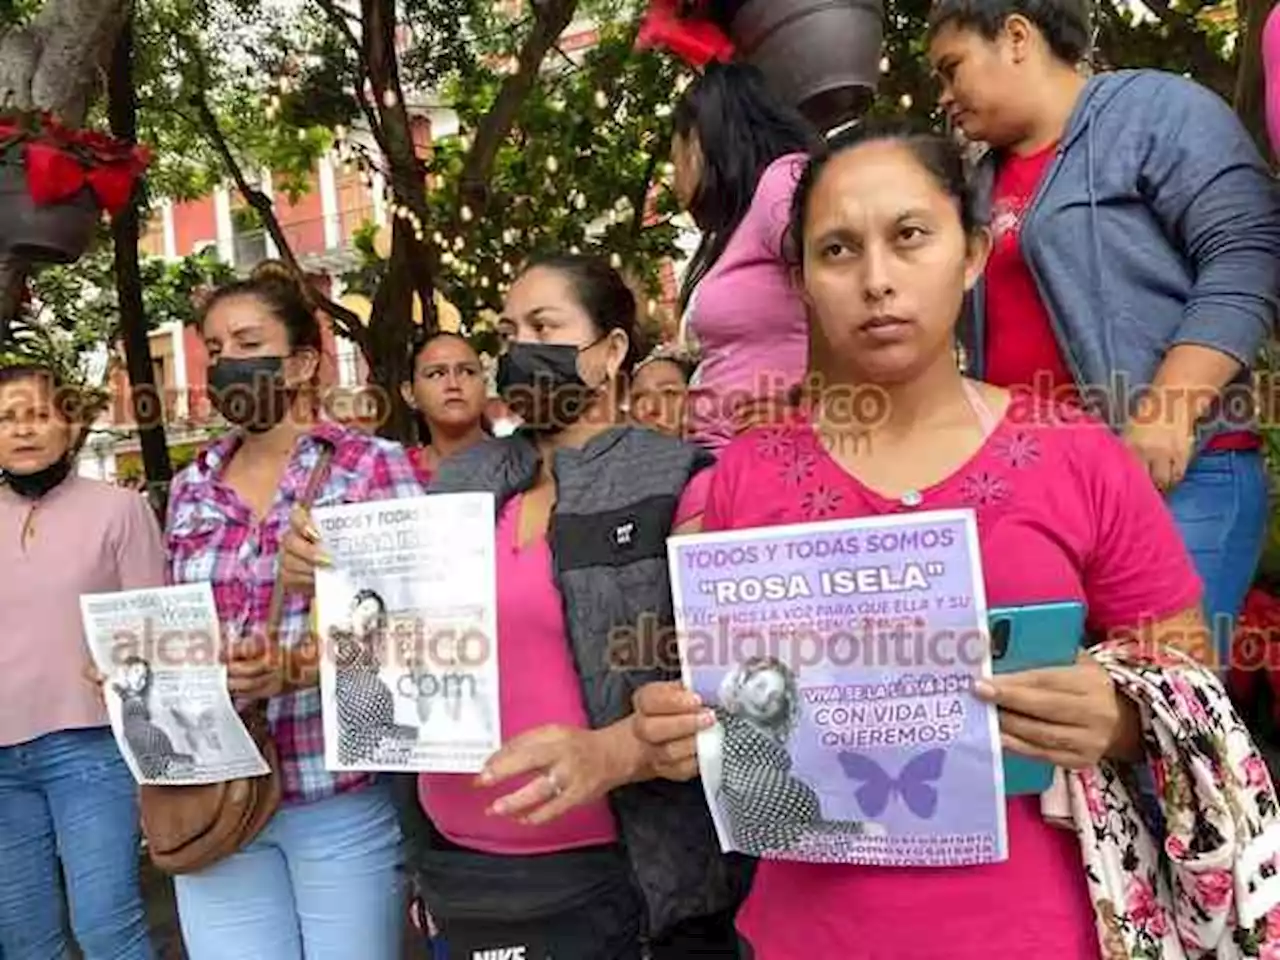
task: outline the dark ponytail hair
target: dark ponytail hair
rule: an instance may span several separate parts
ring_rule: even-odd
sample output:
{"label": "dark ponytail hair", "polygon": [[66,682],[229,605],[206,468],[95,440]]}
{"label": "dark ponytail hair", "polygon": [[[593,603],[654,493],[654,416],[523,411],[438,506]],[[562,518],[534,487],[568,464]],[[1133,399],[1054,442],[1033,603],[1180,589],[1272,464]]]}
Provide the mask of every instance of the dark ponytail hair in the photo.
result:
{"label": "dark ponytail hair", "polygon": [[559,254],[532,258],[521,270],[521,276],[535,269],[551,270],[562,276],[569,284],[577,302],[590,318],[598,337],[602,337],[614,330],[620,330],[628,336],[628,350],[621,368],[624,378],[644,353],[638,322],[636,298],[634,294],[621,275],[604,260],[590,255]]}
{"label": "dark ponytail hair", "polygon": [[321,327],[306,292],[299,281],[282,266],[267,264],[259,266],[248,279],[233,282],[220,287],[211,294],[201,307],[198,320],[201,327],[215,307],[229,300],[244,297],[251,297],[259,301],[285,328],[291,350],[312,349],[318,354],[323,354],[323,343]]}
{"label": "dark ponytail hair", "polygon": [[680,294],[681,309],[686,308],[694,288],[720,258],[736,230],[750,209],[760,177],[775,160],[792,153],[811,153],[822,141],[810,123],[773,93],[760,70],[744,63],[711,63],[685,93],[673,114],[675,133],[684,138],[695,131],[702,157],[701,176],[689,210],[703,235],[685,275]]}
{"label": "dark ponytail hair", "polygon": [[885,141],[899,144],[908,150],[916,161],[954,201],[966,235],[973,235],[982,225],[975,194],[970,184],[968,167],[962,148],[949,137],[900,122],[885,123],[860,123],[832,137],[825,148],[811,158],[800,177],[793,197],[788,234],[787,258],[794,269],[803,270],[804,232],[810,198],[816,185],[827,165],[834,157],[868,143]]}
{"label": "dark ponytail hair", "polygon": [[[432,330],[424,326],[419,326],[415,329],[408,352],[409,364],[409,384],[411,389],[417,377],[417,362],[423,352],[432,344],[442,339],[451,338],[463,343],[479,359],[479,353],[466,337],[454,331]],[[430,426],[422,410],[412,410],[413,418],[419,445],[428,445],[432,442]],[[487,418],[482,413],[481,426],[486,433],[490,433],[490,425]]]}

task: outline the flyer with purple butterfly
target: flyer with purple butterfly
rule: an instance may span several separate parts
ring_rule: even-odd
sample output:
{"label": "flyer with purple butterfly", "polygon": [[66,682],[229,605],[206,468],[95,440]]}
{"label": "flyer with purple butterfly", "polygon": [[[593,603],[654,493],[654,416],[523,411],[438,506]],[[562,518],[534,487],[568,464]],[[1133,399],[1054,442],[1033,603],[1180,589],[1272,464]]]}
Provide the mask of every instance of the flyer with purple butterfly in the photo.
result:
{"label": "flyer with purple butterfly", "polygon": [[971,511],[939,511],[672,537],[668,549],[684,682],[715,710],[719,723],[697,737],[703,786],[723,850],[776,859],[893,866],[953,866],[999,862],[1007,858],[1003,772],[996,711],[973,696],[974,682],[991,674],[989,629],[975,518]]}

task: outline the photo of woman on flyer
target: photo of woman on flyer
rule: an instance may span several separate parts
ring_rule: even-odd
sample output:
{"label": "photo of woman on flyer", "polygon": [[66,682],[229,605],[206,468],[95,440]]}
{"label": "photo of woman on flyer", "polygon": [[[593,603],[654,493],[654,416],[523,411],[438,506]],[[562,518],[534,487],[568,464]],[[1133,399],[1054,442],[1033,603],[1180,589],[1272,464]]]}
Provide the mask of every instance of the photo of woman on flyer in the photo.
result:
{"label": "photo of woman on flyer", "polygon": [[727,828],[735,849],[763,856],[787,851],[816,834],[874,835],[879,832],[874,824],[851,821],[827,821],[823,817],[819,795],[810,785],[791,774],[792,758],[787,745],[800,720],[800,700],[795,675],[785,663],[775,657],[755,656],[742,661],[723,678],[715,712],[718,723],[702,735],[699,745],[701,775],[710,796],[715,796],[722,827]]}
{"label": "photo of woman on flyer", "polygon": [[348,765],[373,760],[386,741],[417,741],[417,727],[395,723],[395,694],[380,675],[387,639],[387,610],[384,600],[373,590],[361,589],[354,595],[348,629],[331,631],[335,663],[339,762]]}

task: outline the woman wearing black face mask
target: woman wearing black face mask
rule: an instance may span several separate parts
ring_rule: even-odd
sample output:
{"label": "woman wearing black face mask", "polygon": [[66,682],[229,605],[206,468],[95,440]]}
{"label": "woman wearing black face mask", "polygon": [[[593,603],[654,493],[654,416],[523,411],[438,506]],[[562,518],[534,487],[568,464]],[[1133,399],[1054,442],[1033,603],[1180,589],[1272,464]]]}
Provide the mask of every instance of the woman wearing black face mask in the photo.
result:
{"label": "woman wearing black face mask", "polygon": [[[649,782],[649,758],[631,733],[631,690],[650,679],[680,675],[660,637],[669,636],[673,616],[664,550],[668,534],[697,527],[710,456],[697,448],[641,427],[621,424],[619,407],[625,374],[638,354],[635,299],[617,272],[593,258],[557,257],[528,265],[508,294],[501,326],[506,345],[498,371],[504,400],[526,425],[512,437],[483,441],[441,463],[430,492],[490,491],[497,501],[497,625],[503,746],[480,776],[434,775],[401,778],[402,819],[410,844],[409,865],[454,957],[523,947],[522,956],[577,960],[635,960],[647,943],[654,958],[737,956],[731,917],[736,895],[734,871],[720,853],[700,788]],[[307,563],[306,545],[297,531],[285,548]]]}
{"label": "woman wearing black face mask", "polygon": [[399,827],[388,790],[365,774],[332,774],[325,768],[318,677],[307,602],[286,603],[277,637],[268,637],[268,612],[279,575],[280,543],[296,506],[313,478],[317,481],[315,504],[356,502],[420,494],[411,464],[399,446],[317,419],[312,388],[322,353],[321,330],[297,285],[267,276],[223,287],[205,305],[200,326],[210,358],[209,383],[216,407],[239,428],[209,446],[174,481],[167,534],[173,583],[210,581],[229,653],[228,686],[239,704],[264,700],[278,753],[283,803],[262,831],[244,848],[204,869],[174,879],[186,953],[193,960],[221,960],[226,957],[399,959],[403,921]]}
{"label": "woman wearing black face mask", "polygon": [[0,570],[0,606],[4,624],[0,634],[0,956],[14,960],[68,954],[65,919],[68,903],[74,937],[87,960],[149,960],[153,956],[138,881],[138,813],[134,780],[119,753],[98,692],[82,679],[89,662],[79,609],[80,595],[160,586],[164,578],[164,555],[158,525],[145,500],[130,491],[75,475],[76,419],[72,412],[75,397],[50,370],[30,365],[0,369]]}

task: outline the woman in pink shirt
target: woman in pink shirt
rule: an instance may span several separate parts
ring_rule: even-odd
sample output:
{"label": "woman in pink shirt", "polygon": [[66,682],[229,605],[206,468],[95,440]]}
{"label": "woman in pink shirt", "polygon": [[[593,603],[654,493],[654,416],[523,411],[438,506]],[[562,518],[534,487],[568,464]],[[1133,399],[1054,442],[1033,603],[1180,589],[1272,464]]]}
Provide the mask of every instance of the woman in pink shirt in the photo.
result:
{"label": "woman in pink shirt", "polygon": [[145,499],[134,492],[75,475],[77,425],[67,403],[75,398],[49,370],[31,365],[0,369],[0,570],[0,608],[5,614],[0,638],[0,958],[19,960],[67,956],[66,917],[85,960],[148,960],[153,956],[138,881],[139,836],[136,785],[115,744],[99,694],[83,677],[90,663],[80,617],[80,595],[161,586],[164,581],[164,554],[158,524]]}
{"label": "woman in pink shirt", "polygon": [[[409,845],[408,864],[453,956],[552,956],[559,960],[639,960],[646,947],[653,958],[683,958],[691,942],[707,957],[736,957],[732,912],[737,897],[697,785],[650,781],[646,749],[631,733],[631,691],[645,680],[679,676],[661,641],[673,622],[664,541],[671,530],[697,526],[711,457],[696,446],[621,421],[620,404],[638,349],[635,299],[622,277],[598,258],[566,256],[541,259],[526,267],[507,295],[499,328],[505,343],[498,370],[498,389],[525,426],[513,436],[481,442],[441,463],[429,492],[491,491],[496,503],[497,648],[502,747],[480,775],[425,775],[402,782],[402,820]],[[296,538],[285,548],[307,555]]]}
{"label": "woman in pink shirt", "polygon": [[[1102,634],[1143,626],[1158,644],[1193,637],[1207,650],[1199,583],[1167,509],[1137,461],[1105,428],[1033,397],[965,380],[954,363],[954,328],[965,292],[981,274],[989,240],[977,223],[956,145],[938,136],[857,132],[833,145],[829,156],[813,161],[797,192],[794,225],[805,293],[827,354],[822,360],[839,379],[789,420],[746,433],[722,453],[708,498],[703,529],[729,529],[938,509],[969,509],[976,513],[988,602],[994,607],[1071,599],[1086,604],[1091,627]],[[1098,960],[1101,949],[1076,836],[1045,821],[1036,795],[1007,799],[1008,859],[998,865],[961,868],[886,868],[762,861],[737,925],[759,960],[839,957],[843,960],[969,960],[1041,956]],[[1003,675],[977,692],[998,706],[1004,748],[1066,768],[1092,767],[1104,757],[1125,762],[1143,757],[1137,710],[1090,657],[1071,667]],[[668,752],[661,769],[675,778],[697,770],[689,731],[716,723],[677,685],[655,685],[638,696],[641,735]]]}
{"label": "woman in pink shirt", "polygon": [[478,353],[463,336],[450,332],[426,333],[420,328],[411,348],[412,380],[402,385],[403,398],[417,414],[420,445],[410,451],[419,479],[426,485],[442,460],[475,444],[485,437],[484,414],[486,402],[485,374]]}
{"label": "woman in pink shirt", "polygon": [[692,380],[687,409],[688,438],[714,450],[726,444],[735,434],[738,414],[757,400],[784,396],[804,380],[810,338],[803,303],[792,285],[783,246],[792,195],[804,160],[819,140],[807,121],[773,96],[758,70],[745,64],[714,64],[693,84],[675,110],[672,152],[675,194],[703,234],[682,283],[683,336],[701,360]]}

